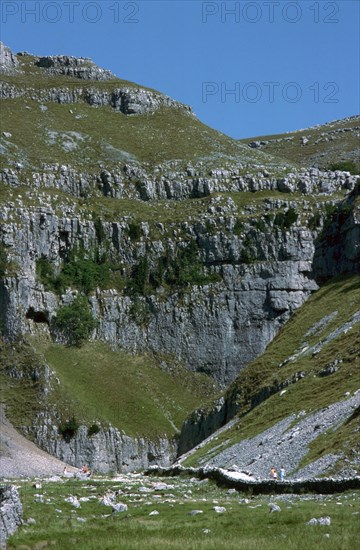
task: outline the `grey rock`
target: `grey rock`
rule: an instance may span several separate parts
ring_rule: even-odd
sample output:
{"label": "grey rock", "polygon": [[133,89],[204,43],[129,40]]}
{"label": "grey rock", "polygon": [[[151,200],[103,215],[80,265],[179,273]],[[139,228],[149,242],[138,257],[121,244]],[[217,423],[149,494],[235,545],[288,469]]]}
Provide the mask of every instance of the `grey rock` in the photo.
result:
{"label": "grey rock", "polygon": [[22,506],[17,488],[12,485],[6,485],[0,488],[0,548],[6,548],[6,539],[15,532],[22,522]]}
{"label": "grey rock", "polygon": [[307,525],[325,525],[327,526],[331,524],[331,518],[328,516],[324,516],[326,517],[314,518],[310,519],[306,524]]}
{"label": "grey rock", "polygon": [[16,56],[9,47],[7,47],[4,43],[0,41],[0,72],[7,73],[12,73],[18,67],[19,63]]}
{"label": "grey rock", "polygon": [[274,513],[281,512],[281,510],[280,506],[274,503],[269,503],[269,511],[270,513]]}
{"label": "grey rock", "polygon": [[122,503],[114,503],[112,506],[112,512],[115,513],[119,513],[124,512],[128,510],[128,506],[126,504]]}
{"label": "grey rock", "polygon": [[224,513],[226,512],[226,508],[221,506],[214,506],[213,509],[216,513]]}
{"label": "grey rock", "polygon": [[192,511],[188,512],[188,515],[193,516],[201,514],[203,514],[203,510],[198,510],[199,509],[195,510],[190,510]]}
{"label": "grey rock", "polygon": [[110,80],[116,78],[112,73],[97,66],[88,58],[78,58],[70,56],[60,55],[62,56],[47,56],[41,57],[34,63],[39,67],[46,69],[49,74],[61,74],[72,77],[87,80]]}
{"label": "grey rock", "polygon": [[[209,468],[227,468],[233,464],[234,460],[255,477],[262,479],[267,478],[269,474],[269,464],[282,466],[286,469],[288,479],[306,479],[323,474],[341,457],[333,455],[327,455],[301,469],[297,470],[302,459],[306,456],[310,443],[320,435],[330,429],[335,429],[350,417],[355,409],[360,405],[360,393],[307,415],[291,415],[277,423],[272,427],[255,437],[243,440],[238,444],[233,445],[224,450],[219,449],[218,454],[214,457],[204,456],[203,463]],[[212,437],[217,437],[215,433]]]}
{"label": "grey rock", "polygon": [[158,464],[162,466],[168,466],[174,461],[176,454],[176,442],[161,437],[158,441],[153,442],[143,438],[133,438],[120,433],[116,428],[110,427],[106,429],[101,428],[99,433],[94,436],[89,437],[87,427],[81,426],[78,430],[75,437],[68,442],[59,435],[58,430],[52,419],[41,417],[31,432],[32,436],[40,447],[65,462],[79,468],[84,464],[88,465],[90,469],[102,473],[106,473],[110,471],[121,471],[125,472],[135,470],[145,469],[154,464]]}
{"label": "grey rock", "polygon": [[80,502],[79,501],[76,496],[72,496],[65,498],[64,501],[69,503],[76,508],[80,508],[81,506]]}

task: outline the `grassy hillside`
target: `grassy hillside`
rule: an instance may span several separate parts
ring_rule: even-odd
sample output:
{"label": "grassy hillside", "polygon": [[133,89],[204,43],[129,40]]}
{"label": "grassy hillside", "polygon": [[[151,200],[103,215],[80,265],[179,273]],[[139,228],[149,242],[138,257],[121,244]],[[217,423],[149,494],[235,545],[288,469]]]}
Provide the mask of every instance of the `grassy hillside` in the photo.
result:
{"label": "grassy hillside", "polygon": [[[302,166],[315,166],[328,169],[340,162],[354,163],[354,172],[360,174],[360,150],[359,146],[360,124],[360,116],[354,116],[347,119],[340,120],[298,131],[283,134],[263,136],[243,139],[241,143],[248,144],[255,141],[266,142],[259,150],[279,158],[288,160]],[[302,140],[303,136],[308,140],[304,145]]]}
{"label": "grassy hillside", "polygon": [[[184,418],[205,398],[214,394],[214,382],[204,375],[191,373],[177,365],[170,374],[160,367],[162,361],[166,361],[172,365],[170,357],[135,356],[111,350],[107,345],[100,343],[87,343],[81,349],[55,345],[46,339],[38,340],[13,346],[2,343],[0,351],[0,374],[1,388],[0,399],[7,404],[7,414],[16,426],[29,425],[37,411],[43,408],[51,411],[54,407],[59,411],[62,423],[74,415],[77,421],[89,426],[98,421],[106,425],[111,424],[129,435],[139,435],[155,438],[161,435],[174,436],[181,426]],[[43,364],[47,364],[53,373],[50,393],[44,395],[43,390],[45,383],[43,375],[39,376],[33,373],[37,370],[41,373]],[[14,364],[19,373],[15,377]]]}
{"label": "grassy hillside", "polygon": [[[141,115],[125,115],[109,107],[95,107],[83,102],[72,104],[60,104],[53,102],[43,102],[39,100],[39,92],[54,89],[91,89],[100,92],[111,91],[117,88],[148,88],[115,78],[107,81],[86,81],[62,75],[51,75],[34,65],[35,58],[31,56],[19,57],[21,73],[14,75],[1,75],[1,80],[10,85],[27,90],[26,97],[2,100],[1,132],[8,132],[13,135],[7,138],[1,136],[1,147],[3,167],[15,162],[21,162],[25,168],[39,168],[44,163],[65,163],[82,170],[94,170],[104,163],[108,167],[120,162],[131,160],[154,163],[177,159],[190,160],[222,156],[253,161],[260,160],[266,163],[268,157],[205,125],[184,108],[164,107],[152,113]],[[151,91],[160,97],[159,92]]]}
{"label": "grassy hillside", "polygon": [[[314,294],[294,315],[268,347],[266,352],[241,372],[236,380],[225,393],[226,398],[236,399],[240,407],[237,422],[191,456],[183,465],[197,465],[202,458],[213,456],[216,452],[215,448],[223,443],[224,448],[261,433],[289,415],[303,411],[308,414],[341,400],[347,392],[352,393],[360,388],[359,370],[360,366],[360,342],[359,321],[346,328],[330,340],[330,335],[335,335],[335,331],[345,325],[359,309],[360,299],[360,276],[355,276],[330,281]],[[335,432],[330,431],[317,439],[313,444],[307,460],[313,460],[333,451],[342,450],[350,459],[353,449],[360,453],[358,417],[355,413],[352,418]],[[323,370],[332,366],[339,367],[333,374],[325,376]],[[261,395],[269,397],[256,406]],[[302,374],[295,383],[294,377],[297,372]],[[280,396],[280,387],[285,387],[286,391]],[[317,351],[319,343],[324,343],[319,352]],[[280,385],[288,380],[290,385]]]}

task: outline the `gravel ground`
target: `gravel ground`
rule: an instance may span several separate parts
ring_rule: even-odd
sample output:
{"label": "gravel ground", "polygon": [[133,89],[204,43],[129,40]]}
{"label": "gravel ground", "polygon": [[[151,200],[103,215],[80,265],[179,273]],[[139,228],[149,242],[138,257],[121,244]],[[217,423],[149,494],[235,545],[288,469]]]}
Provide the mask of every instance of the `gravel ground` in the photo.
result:
{"label": "gravel ground", "polygon": [[[0,478],[11,478],[22,477],[43,476],[62,475],[65,464],[43,451],[19,433],[6,418],[3,404],[0,407]],[[77,469],[67,466],[68,472],[76,472]]]}

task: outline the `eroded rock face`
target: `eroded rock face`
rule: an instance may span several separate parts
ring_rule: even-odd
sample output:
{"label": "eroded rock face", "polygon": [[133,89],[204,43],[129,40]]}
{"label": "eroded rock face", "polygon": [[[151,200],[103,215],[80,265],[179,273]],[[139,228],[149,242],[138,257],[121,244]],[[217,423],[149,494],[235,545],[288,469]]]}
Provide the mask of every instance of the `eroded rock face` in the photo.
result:
{"label": "eroded rock face", "polygon": [[38,445],[47,452],[70,465],[81,468],[82,464],[87,464],[90,469],[100,473],[117,472],[125,472],[145,469],[154,465],[167,466],[173,463],[176,457],[177,446],[175,441],[163,437],[153,441],[139,437],[131,437],[121,433],[114,427],[103,428],[96,434],[88,436],[88,430],[85,426],[81,426],[74,437],[66,440],[59,434],[58,429],[49,418],[39,418],[37,428],[27,430]]}
{"label": "eroded rock face", "polygon": [[[314,251],[313,237],[310,231],[295,226],[287,231],[269,229],[266,233],[253,229],[243,235],[235,235],[231,230],[223,231],[221,224],[215,234],[207,234],[205,222],[181,223],[183,237],[167,237],[165,241],[152,238],[148,226],[144,225],[141,239],[135,243],[130,239],[128,221],[103,222],[102,227],[110,255],[124,265],[134,266],[144,254],[151,265],[155,265],[164,254],[171,254],[180,249],[189,238],[198,243],[198,257],[218,278],[218,282],[190,286],[184,291],[175,287],[165,292],[163,288],[154,289],[145,296],[132,296],[112,290],[97,290],[89,299],[93,314],[99,322],[95,337],[132,352],[156,351],[168,353],[186,364],[189,370],[209,373],[222,385],[229,383],[246,364],[262,352],[283,324],[317,286],[311,275],[311,263]],[[2,316],[9,335],[23,334],[41,326],[45,331],[52,330],[58,306],[72,300],[71,293],[60,298],[48,291],[37,281],[36,262],[42,257],[48,258],[57,270],[65,253],[81,244],[88,250],[95,250],[98,245],[95,223],[75,215],[67,217],[58,216],[51,207],[34,209],[20,208],[18,221],[3,223],[3,241],[14,263],[22,268],[16,277],[7,277],[0,283],[0,297]],[[244,249],[248,249],[250,236],[252,249],[258,260],[247,264],[243,259]],[[135,302],[147,312],[145,321],[132,314]],[[235,220],[230,214],[227,222],[232,228]]]}
{"label": "eroded rock face", "polygon": [[12,485],[6,485],[0,488],[0,548],[6,548],[6,539],[15,532],[22,522],[22,507],[18,491],[16,487]]}
{"label": "eroded rock face", "polygon": [[19,63],[15,54],[11,51],[12,50],[0,41],[0,73],[3,72],[9,73],[16,69]]}
{"label": "eroded rock face", "polygon": [[58,56],[45,56],[38,59],[35,64],[39,67],[46,69],[49,74],[61,74],[85,80],[110,80],[116,77],[109,71],[99,67],[88,58],[80,58],[69,56],[62,55]]}
{"label": "eroded rock face", "polygon": [[342,274],[351,274],[360,273],[360,205],[357,199],[360,194],[360,187],[357,185],[346,202],[342,205],[334,215],[331,223],[318,241],[314,257],[314,271],[319,282],[322,282],[338,275],[340,265]]}
{"label": "eroded rock face", "polygon": [[[284,193],[300,193],[305,196],[314,195],[329,195],[346,190],[351,192],[355,187],[358,176],[353,176],[346,172],[340,172],[303,170],[299,172],[289,174],[285,177],[275,177],[260,175],[242,175],[240,166],[226,172],[212,170],[205,174],[191,170],[189,175],[188,171],[179,169],[171,170],[165,165],[161,165],[152,173],[138,162],[125,163],[118,171],[102,169],[98,174],[79,172],[67,165],[47,165],[42,172],[34,172],[32,179],[24,179],[20,171],[8,168],[0,172],[0,181],[14,187],[21,185],[38,188],[56,188],[77,197],[107,196],[113,198],[132,198],[146,201],[159,200],[183,200],[191,198],[207,197],[214,193],[277,191]],[[168,98],[138,89],[117,89],[110,93],[106,91],[100,95],[95,90],[87,89],[83,99],[92,104],[109,105],[128,115],[155,110],[163,105],[186,109],[187,107]],[[77,91],[72,89],[70,99],[65,91],[57,90],[45,92],[59,102],[76,101]],[[209,206],[209,213],[216,214],[222,206],[214,200],[213,205]],[[282,201],[278,200],[277,207],[282,206]],[[291,203],[291,194],[287,202]],[[44,101],[51,100],[47,96]]]}

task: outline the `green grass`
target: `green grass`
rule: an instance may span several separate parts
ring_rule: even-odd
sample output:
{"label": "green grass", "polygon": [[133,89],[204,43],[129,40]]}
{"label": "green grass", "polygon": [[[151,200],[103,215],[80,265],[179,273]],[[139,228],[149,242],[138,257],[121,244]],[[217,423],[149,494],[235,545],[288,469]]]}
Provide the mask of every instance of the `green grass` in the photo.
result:
{"label": "green grass", "polygon": [[[159,367],[159,361],[149,355],[132,355],[119,351],[112,351],[107,345],[100,343],[87,343],[80,349],[58,345],[44,341],[35,343],[36,349],[43,354],[47,364],[54,370],[60,381],[60,390],[57,398],[70,413],[72,409],[79,420],[90,422],[98,420],[114,425],[129,435],[145,435],[150,438],[164,435],[175,436],[174,425],[178,430],[186,415],[203,399],[213,394],[213,382],[204,375],[189,372],[177,365],[174,374],[170,374]],[[67,399],[63,402],[65,394]]]}
{"label": "green grass", "polygon": [[[26,167],[41,167],[41,163],[65,163],[84,171],[98,170],[100,158],[107,168],[132,159],[153,164],[175,159],[184,159],[186,162],[213,155],[229,155],[239,159],[250,156],[247,148],[236,141],[204,125],[195,117],[180,109],[164,107],[151,114],[131,116],[116,112],[110,107],[92,107],[84,103],[77,103],[73,105],[62,105],[55,103],[46,103],[48,110],[44,112],[40,111],[38,102],[28,99],[21,98],[2,101],[1,131],[9,131],[12,135],[4,165],[6,166],[9,159],[22,161]],[[78,132],[83,138],[73,140],[77,147],[72,151],[65,151],[62,145],[67,139],[60,133]],[[46,131],[57,132],[57,136],[53,141]],[[256,153],[252,155],[254,159],[260,156]],[[84,117],[77,120],[76,116]],[[38,139],[33,139],[34,133]]]}
{"label": "green grass", "polygon": [[[16,427],[31,425],[38,411],[57,409],[63,423],[74,415],[77,421],[89,426],[98,421],[106,426],[110,424],[131,436],[142,436],[155,439],[163,435],[174,438],[186,416],[203,401],[213,396],[215,389],[213,380],[202,374],[189,372],[177,364],[170,374],[159,366],[161,360],[165,360],[174,368],[174,363],[170,357],[155,357],[148,355],[137,356],[111,350],[110,346],[100,343],[87,343],[80,349],[51,344],[47,339],[39,340],[33,339],[31,346],[23,342],[18,344],[7,344],[1,341],[0,352],[0,401],[7,404],[7,415]],[[56,384],[56,379],[52,377],[52,391],[44,397],[44,367],[46,363],[61,383]],[[15,367],[24,376],[13,378],[8,373]],[[40,374],[39,379],[32,377],[35,367]]]}
{"label": "green grass", "polygon": [[[318,354],[304,353],[280,367],[283,362],[306,344],[311,346],[323,340],[333,331],[351,319],[352,315],[359,309],[360,297],[360,277],[354,276],[334,280],[326,284],[311,296],[286,324],[264,353],[241,372],[236,380],[224,393],[227,398],[236,399],[239,404],[239,420],[234,426],[219,435],[184,461],[184,465],[194,466],[213,453],[213,448],[220,444],[227,447],[263,432],[279,421],[290,415],[304,410],[308,413],[322,408],[342,399],[348,390],[351,394],[359,388],[359,371],[360,365],[359,342],[359,325],[354,325],[352,329],[328,343]],[[350,424],[338,429],[336,434],[328,434],[322,437],[327,444],[320,440],[312,444],[309,459],[319,458],[323,454],[341,449],[349,454],[359,435],[354,429],[356,418]],[[304,378],[286,388],[286,393],[281,397],[276,393],[252,409],[252,399],[263,390],[290,379],[293,374],[301,371],[305,373]],[[307,338],[303,338],[308,330],[327,315],[337,310],[337,315],[327,324]],[[334,374],[324,377],[318,377],[319,372],[327,365],[337,359],[343,360],[339,370]]]}
{"label": "green grass", "polygon": [[[1,75],[5,83],[27,90],[24,97],[2,101],[1,114],[1,132],[10,132],[12,137],[3,141],[6,149],[2,166],[11,166],[11,162],[21,161],[24,165],[23,175],[31,176],[31,169],[40,168],[42,163],[65,163],[83,171],[92,171],[99,168],[99,160],[109,168],[131,159],[154,164],[182,159],[187,162],[205,158],[207,163],[235,161],[271,164],[271,157],[261,152],[251,150],[240,142],[206,126],[182,107],[162,108],[151,114],[131,116],[124,115],[109,107],[93,107],[83,102],[62,105],[54,102],[45,103],[40,101],[41,93],[50,89],[84,90],[90,88],[102,91],[110,91],[120,87],[149,89],[143,86],[116,78],[108,81],[87,81],[60,75],[51,75],[33,64],[36,59],[32,56],[20,58],[21,72],[15,75]],[[72,151],[63,150],[63,142],[68,132],[79,132],[83,138],[73,140],[78,147]],[[51,144],[48,131],[58,132]],[[46,111],[40,111],[40,103],[47,107]],[[150,90],[156,95],[163,95],[154,90]]]}
{"label": "green grass", "polygon": [[[36,525],[22,526],[8,541],[8,550],[49,547],[58,550],[67,550],[75,547],[81,550],[108,550],[118,548],[129,550],[156,550],[160,549],[191,550],[254,550],[260,548],[267,550],[307,550],[313,548],[331,550],[345,550],[356,547],[358,533],[359,493],[353,492],[323,497],[306,495],[306,499],[292,495],[285,500],[260,496],[244,499],[238,493],[230,494],[210,483],[191,483],[185,479],[166,478],[166,483],[171,485],[171,489],[159,490],[149,494],[138,492],[139,485],[145,485],[151,488],[154,479],[125,479],[121,482],[115,481],[94,480],[88,483],[68,481],[63,484],[43,482],[43,489],[35,489],[30,482],[20,482],[20,493],[24,509],[24,519],[31,517],[36,520]],[[117,500],[128,504],[128,511],[111,516],[111,509],[101,505],[97,499],[81,503],[81,508],[77,510],[63,500],[69,496],[92,496],[101,497],[109,489],[123,491]],[[309,526],[305,525],[312,517],[331,516],[331,526]],[[281,513],[269,513],[268,502],[276,500],[281,507]],[[34,495],[41,493],[49,502],[40,503],[34,501]],[[213,509],[214,504],[227,508],[224,514],[216,514]],[[189,512],[195,509],[203,510],[202,514],[189,517]],[[155,516],[148,516],[155,509],[160,513]],[[85,523],[77,522],[77,517],[86,519]],[[329,534],[329,538],[324,537],[325,533]],[[160,497],[155,499],[154,494]]]}

